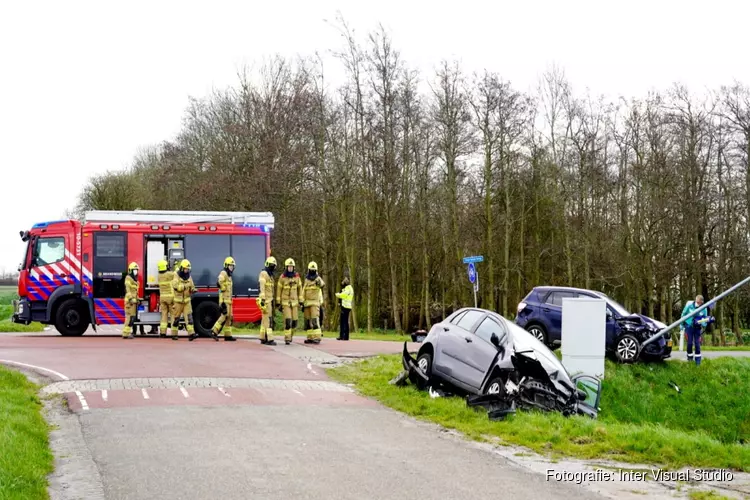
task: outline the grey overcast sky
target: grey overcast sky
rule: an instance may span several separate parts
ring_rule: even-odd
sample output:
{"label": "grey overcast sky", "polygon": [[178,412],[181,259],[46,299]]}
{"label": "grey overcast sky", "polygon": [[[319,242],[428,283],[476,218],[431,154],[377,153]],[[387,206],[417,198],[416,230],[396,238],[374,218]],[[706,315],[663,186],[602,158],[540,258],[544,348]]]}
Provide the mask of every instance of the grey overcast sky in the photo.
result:
{"label": "grey overcast sky", "polygon": [[[15,270],[24,251],[17,232],[39,221],[60,219],[72,207],[85,180],[94,173],[125,168],[139,148],[175,136],[188,99],[235,83],[238,68],[273,54],[294,55],[339,48],[342,40],[330,25],[339,10],[361,38],[380,21],[391,34],[405,61],[424,72],[430,72],[442,58],[458,58],[467,71],[491,69],[525,90],[535,84],[539,75],[554,62],[564,69],[575,90],[610,95],[641,96],[651,89],[666,89],[677,80],[697,92],[739,80],[750,83],[746,22],[750,6],[740,0],[643,1],[523,0],[469,1],[345,1],[338,0],[274,1],[67,1],[7,2],[0,6],[0,151],[3,194],[0,201],[0,269]],[[335,60],[325,66],[333,80]]]}

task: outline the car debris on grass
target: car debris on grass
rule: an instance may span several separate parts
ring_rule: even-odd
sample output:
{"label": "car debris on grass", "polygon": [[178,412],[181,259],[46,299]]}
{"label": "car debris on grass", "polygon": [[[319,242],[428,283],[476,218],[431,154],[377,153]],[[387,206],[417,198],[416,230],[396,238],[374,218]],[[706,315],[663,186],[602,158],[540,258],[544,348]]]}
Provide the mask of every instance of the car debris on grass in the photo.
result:
{"label": "car debris on grass", "polygon": [[[500,420],[520,409],[560,413],[564,415],[584,415],[596,419],[601,391],[601,381],[585,374],[572,377],[550,349],[527,332],[495,312],[474,308],[464,308],[451,315],[443,322],[434,325],[423,341],[416,360],[410,355],[405,342],[402,357],[403,371],[389,383],[401,386],[410,382],[421,390],[427,390],[432,397],[464,396],[469,407],[486,409],[491,420]],[[477,368],[477,361],[485,363]],[[450,355],[445,354],[444,350],[451,350]]]}

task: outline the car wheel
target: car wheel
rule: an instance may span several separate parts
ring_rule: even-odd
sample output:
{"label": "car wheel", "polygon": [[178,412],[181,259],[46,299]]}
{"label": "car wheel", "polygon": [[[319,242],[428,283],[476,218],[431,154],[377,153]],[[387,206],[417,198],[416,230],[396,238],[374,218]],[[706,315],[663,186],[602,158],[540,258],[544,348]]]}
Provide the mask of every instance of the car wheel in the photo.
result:
{"label": "car wheel", "polygon": [[429,378],[431,375],[431,370],[432,358],[429,353],[422,353],[417,360],[417,365]]}
{"label": "car wheel", "polygon": [[623,363],[634,363],[638,357],[640,349],[640,345],[637,339],[632,334],[626,334],[619,338],[615,346],[615,355],[618,362]]}
{"label": "car wheel", "polygon": [[527,328],[527,331],[532,334],[535,338],[547,346],[547,336],[545,331],[542,326],[537,324],[533,324]]}
{"label": "car wheel", "polygon": [[492,394],[503,395],[505,391],[504,383],[501,377],[495,377],[488,383],[483,394],[488,395]]}

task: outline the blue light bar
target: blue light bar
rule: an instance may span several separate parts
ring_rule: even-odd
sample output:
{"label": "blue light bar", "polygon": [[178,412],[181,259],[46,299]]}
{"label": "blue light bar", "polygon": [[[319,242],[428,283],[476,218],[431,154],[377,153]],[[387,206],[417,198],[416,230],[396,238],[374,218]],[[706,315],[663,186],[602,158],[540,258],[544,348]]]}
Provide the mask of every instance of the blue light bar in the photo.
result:
{"label": "blue light bar", "polygon": [[241,222],[240,226],[245,227],[249,227],[260,228],[264,233],[268,233],[270,232],[270,228],[268,225],[262,224],[242,223]]}
{"label": "blue light bar", "polygon": [[43,228],[56,223],[67,222],[67,220],[54,220],[56,221],[52,221],[37,223],[32,226],[32,229],[41,228]]}

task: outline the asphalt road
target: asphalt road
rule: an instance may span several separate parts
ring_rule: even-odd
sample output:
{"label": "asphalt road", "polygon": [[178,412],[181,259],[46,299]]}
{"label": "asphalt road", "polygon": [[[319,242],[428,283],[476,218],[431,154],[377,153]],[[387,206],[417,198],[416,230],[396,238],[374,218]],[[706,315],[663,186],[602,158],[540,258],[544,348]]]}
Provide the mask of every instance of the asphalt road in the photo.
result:
{"label": "asphalt road", "polygon": [[[57,468],[51,482],[51,500],[148,499],[265,498],[347,499],[418,498],[422,500],[453,498],[601,498],[599,492],[611,498],[643,498],[629,484],[585,485],[549,480],[542,471],[519,465],[518,461],[458,438],[386,408],[329,379],[323,367],[345,358],[400,351],[403,344],[389,342],[337,341],[325,338],[320,346],[306,346],[299,337],[293,345],[264,346],[251,339],[231,343],[202,339],[192,342],[143,337],[125,341],[115,336],[65,338],[55,335],[0,335],[0,361],[49,376],[43,391],[63,395],[67,404],[51,411],[54,427],[51,438]],[[650,498],[669,497],[673,494],[652,489]]]}
{"label": "asphalt road", "polygon": [[503,498],[526,498],[545,499],[572,498],[591,499],[600,497],[571,485],[547,482],[544,476],[521,470],[486,452],[470,448],[454,438],[442,438],[391,411],[380,408],[366,409],[302,406],[290,411],[286,408],[271,405],[235,407],[142,408],[126,410],[96,410],[81,416],[84,437],[102,474],[107,499],[150,500],[156,498],[194,500],[212,498],[235,499],[257,498],[286,500],[298,498],[332,500],[400,498],[424,500],[454,498],[495,498],[501,490]]}
{"label": "asphalt road", "polygon": [[300,343],[270,347],[248,340],[229,343],[203,339],[193,342],[146,338],[124,341],[115,337],[72,338],[13,335],[0,335],[0,359],[49,376],[44,392],[62,394],[68,404],[51,412],[55,428],[51,437],[57,470],[51,481],[52,500],[79,498],[95,499],[289,499],[476,498],[496,496],[499,489],[515,498],[600,498],[594,493],[574,484],[557,483],[456,437],[449,436],[356,394],[352,389],[329,380],[322,365],[338,358],[330,353],[361,355],[380,349],[391,353],[398,344],[351,341],[343,344],[329,338],[313,348]]}

